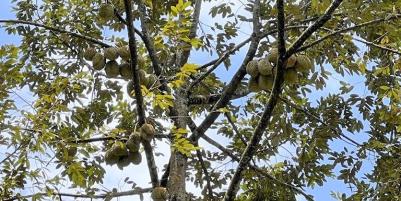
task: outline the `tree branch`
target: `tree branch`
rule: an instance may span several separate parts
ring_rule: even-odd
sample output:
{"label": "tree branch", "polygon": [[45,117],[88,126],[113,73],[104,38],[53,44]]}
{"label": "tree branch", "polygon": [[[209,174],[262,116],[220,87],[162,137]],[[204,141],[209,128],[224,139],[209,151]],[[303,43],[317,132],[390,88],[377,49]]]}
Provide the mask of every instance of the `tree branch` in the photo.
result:
{"label": "tree branch", "polygon": [[[263,133],[267,126],[270,122],[271,115],[276,104],[281,91],[283,81],[284,69],[284,64],[286,60],[285,56],[286,52],[285,43],[285,32],[284,28],[285,24],[284,7],[284,0],[277,0],[276,6],[278,12],[277,17],[278,39],[278,47],[277,70],[275,76],[272,92],[271,92],[267,103],[265,109],[251,138],[242,155],[237,168],[236,169],[223,200],[226,201],[230,201],[234,200],[237,193],[239,189],[239,184],[242,179],[242,174],[248,164],[251,160],[257,149],[257,145],[261,139]],[[255,1],[254,9],[258,12],[258,8],[260,3],[259,0]]]}
{"label": "tree branch", "polygon": [[321,38],[314,41],[306,45],[299,48],[296,52],[300,52],[305,50],[327,39],[328,38],[336,35],[342,33],[359,28],[369,26],[378,23],[383,22],[389,20],[393,20],[398,18],[401,17],[401,14],[397,14],[389,17],[378,19],[359,24],[346,28],[338,30],[326,35]]}
{"label": "tree branch", "polygon": [[[80,198],[100,199],[111,198],[126,196],[135,195],[152,192],[152,188],[144,188],[142,189],[136,189],[127,191],[112,193],[114,192],[104,193],[106,194],[92,195],[79,194],[65,193],[52,193],[51,196],[67,197]],[[47,193],[35,193],[37,194],[25,195],[18,195],[8,199],[4,199],[3,201],[11,201],[24,199],[31,198],[38,195],[45,196],[49,196],[49,194]]]}
{"label": "tree branch", "polygon": [[159,64],[158,57],[157,59],[156,53],[153,42],[150,37],[147,25],[146,18],[146,9],[142,1],[139,1],[138,9],[140,18],[143,35],[142,39],[149,54],[150,59],[152,63],[153,69],[155,74],[159,79],[161,83],[160,89],[163,91],[167,91],[167,83],[166,79],[162,76],[162,70]]}
{"label": "tree branch", "polygon": [[[205,95],[207,96],[201,95],[197,95],[190,97],[188,102],[190,105],[207,104],[212,104],[219,100],[221,98],[221,94],[212,94],[210,95]],[[230,100],[232,100],[240,98],[247,96],[250,92],[246,90],[242,91],[239,91],[233,94]]]}
{"label": "tree branch", "polygon": [[235,92],[241,82],[241,81],[246,74],[246,70],[245,69],[248,62],[252,60],[256,52],[260,39],[260,34],[261,26],[259,20],[259,8],[254,10],[253,19],[253,32],[250,46],[248,51],[241,65],[233,77],[230,82],[225,88],[220,98],[213,107],[211,111],[205,118],[203,121],[197,128],[189,138],[195,143],[213,123],[221,113],[217,110],[226,106],[229,102],[232,96]]}
{"label": "tree branch", "polygon": [[[262,175],[270,179],[277,184],[280,185],[287,187],[296,192],[303,195],[307,200],[313,200],[313,199],[310,195],[306,194],[303,190],[298,188],[298,187],[292,185],[284,182],[276,178],[265,171],[251,164],[247,164],[247,166],[261,175]],[[240,158],[233,154],[232,151],[227,149],[222,145],[212,139],[206,135],[203,135],[202,138],[203,139],[210,144],[214,146],[230,157],[233,160],[237,162],[241,161],[240,160]]]}
{"label": "tree branch", "polygon": [[[141,92],[141,88],[139,80],[137,61],[137,54],[135,37],[133,25],[132,6],[132,1],[128,0],[124,0],[126,16],[127,25],[129,42],[129,47],[131,56],[131,60],[130,65],[132,72],[132,78],[135,92],[135,96],[138,116],[138,122],[141,127],[146,122],[145,117],[145,113],[143,101],[143,97]],[[154,158],[151,144],[147,141],[142,141],[144,148],[148,166],[153,188],[159,186],[159,183],[157,169]]]}
{"label": "tree branch", "polygon": [[110,45],[103,42],[87,36],[76,33],[61,29],[45,25],[33,22],[26,21],[20,20],[0,20],[0,23],[2,23],[19,24],[30,25],[43,28],[49,30],[54,31],[60,33],[65,33],[72,36],[91,42],[95,44],[97,44],[103,47],[110,47]]}

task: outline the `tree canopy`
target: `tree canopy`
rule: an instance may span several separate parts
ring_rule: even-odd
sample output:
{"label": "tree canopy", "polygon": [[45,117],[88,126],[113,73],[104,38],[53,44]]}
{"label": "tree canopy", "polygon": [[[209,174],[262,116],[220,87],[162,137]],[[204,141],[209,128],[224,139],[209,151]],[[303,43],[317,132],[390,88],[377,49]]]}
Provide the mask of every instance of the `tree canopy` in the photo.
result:
{"label": "tree canopy", "polygon": [[[4,200],[61,200],[68,198],[109,200],[125,196],[136,196],[143,200],[145,196],[157,201],[166,200],[294,200],[300,198],[313,201],[315,196],[306,190],[318,185],[325,187],[332,179],[341,182],[348,190],[331,194],[338,200],[401,200],[400,134],[401,130],[401,1],[397,0],[296,0],[251,0],[247,1],[185,0],[158,1],[154,0],[13,0],[15,19],[0,19],[1,30],[21,39],[19,44],[7,44],[0,47],[0,197]],[[124,171],[126,187],[108,186],[104,178],[118,168]],[[136,180],[136,175],[146,173],[147,182]],[[141,171],[126,171],[141,164]]]}

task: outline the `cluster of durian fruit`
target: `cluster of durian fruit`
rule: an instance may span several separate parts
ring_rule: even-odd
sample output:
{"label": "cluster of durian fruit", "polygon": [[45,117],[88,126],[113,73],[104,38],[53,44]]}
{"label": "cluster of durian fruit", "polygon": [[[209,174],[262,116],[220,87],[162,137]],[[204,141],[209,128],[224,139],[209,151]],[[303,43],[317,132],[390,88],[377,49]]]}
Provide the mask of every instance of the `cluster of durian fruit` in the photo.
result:
{"label": "cluster of durian fruit", "polygon": [[110,20],[112,20],[114,17],[114,9],[112,5],[110,4],[102,4],[99,9],[98,13],[100,18],[107,21]]}
{"label": "cluster of durian fruit", "polygon": [[154,201],[164,201],[168,199],[168,192],[166,188],[162,187],[156,187],[152,190],[151,197]]}
{"label": "cluster of durian fruit", "polygon": [[[272,48],[267,56],[258,60],[253,60],[248,63],[246,67],[246,72],[252,77],[249,79],[248,86],[249,90],[253,92],[257,92],[261,90],[265,90],[266,91],[271,90],[273,85],[275,72],[277,70],[276,65],[278,54],[278,48]],[[298,73],[306,72],[310,70],[313,66],[311,60],[305,55],[293,55],[286,61],[285,65],[284,80],[287,84],[294,84],[298,82]]]}
{"label": "cluster of durian fruit", "polygon": [[[104,49],[103,52],[99,52],[94,48],[89,48],[84,51],[83,56],[85,59],[92,62],[93,69],[100,71],[104,69],[105,74],[109,78],[116,78],[120,77],[127,80],[131,79],[133,76],[132,70],[130,64],[130,52],[128,46],[123,46],[121,47],[109,47]],[[140,84],[144,86],[149,89],[156,86],[160,84],[158,77],[154,74],[149,74],[143,69],[139,69],[139,78]],[[144,68],[145,64],[145,60],[141,55],[136,58],[138,59],[137,64],[139,68]],[[127,89],[129,94],[132,95],[133,87],[132,82],[129,82]],[[121,61],[120,65],[117,60],[120,56]]]}
{"label": "cluster of durian fruit", "polygon": [[131,133],[128,139],[125,143],[121,141],[116,141],[105,153],[104,159],[107,165],[112,165],[117,164],[118,168],[122,169],[132,163],[132,164],[137,165],[141,163],[142,157],[139,151],[141,141],[151,141],[155,134],[155,128],[150,124],[146,123],[141,126],[138,132]]}

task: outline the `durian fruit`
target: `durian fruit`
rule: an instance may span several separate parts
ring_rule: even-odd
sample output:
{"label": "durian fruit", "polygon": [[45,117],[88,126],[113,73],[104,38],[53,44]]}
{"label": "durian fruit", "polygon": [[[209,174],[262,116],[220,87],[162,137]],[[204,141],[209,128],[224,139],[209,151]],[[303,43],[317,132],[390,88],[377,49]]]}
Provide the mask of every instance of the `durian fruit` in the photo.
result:
{"label": "durian fruit", "polygon": [[106,164],[111,165],[112,165],[116,164],[119,160],[120,157],[114,154],[112,150],[113,149],[110,149],[106,151],[105,154],[104,159],[106,163]]}
{"label": "durian fruit", "polygon": [[309,58],[305,55],[298,55],[297,57],[297,61],[295,67],[296,70],[300,72],[306,72],[310,70],[313,66],[313,64]]}
{"label": "durian fruit", "polygon": [[141,163],[142,159],[142,155],[137,151],[138,152],[130,152],[128,156],[128,157],[130,161],[131,162],[135,165],[139,165]]}
{"label": "durian fruit", "polygon": [[119,55],[118,54],[117,48],[113,47],[108,47],[110,48],[105,48],[104,51],[104,57],[109,60],[115,60],[117,59]]}
{"label": "durian fruit", "polygon": [[128,46],[122,46],[124,47],[119,47],[118,46],[117,51],[119,55],[123,60],[128,61],[130,60],[130,51]]}
{"label": "durian fruit", "polygon": [[158,79],[156,75],[152,74],[151,74],[146,77],[147,81],[147,86],[145,87],[150,88],[160,85],[158,84],[160,84]]}
{"label": "durian fruit", "polygon": [[119,65],[119,69],[120,75],[123,77],[121,78],[128,79],[132,78],[132,74],[131,67],[129,63],[124,63]]}
{"label": "durian fruit", "polygon": [[141,68],[138,72],[139,76],[139,80],[141,85],[147,86],[148,84],[147,74],[146,71],[145,71],[142,69]]}
{"label": "durian fruit", "polygon": [[127,85],[127,93],[128,93],[130,97],[135,97],[134,89],[133,82],[134,81],[129,81]]}
{"label": "durian fruit", "polygon": [[246,67],[246,71],[247,73],[248,74],[252,77],[257,77],[259,75],[258,68],[258,62],[255,60],[251,60],[253,61],[249,61]]}
{"label": "durian fruit", "polygon": [[271,48],[270,52],[269,50],[268,60],[272,63],[276,64],[278,56],[278,48]]}
{"label": "durian fruit", "polygon": [[135,132],[136,133],[132,133],[129,137],[129,138],[126,143],[126,147],[128,148],[129,152],[133,153],[134,152],[138,152],[139,148],[140,148],[140,144],[141,138],[140,134]]}
{"label": "durian fruit", "polygon": [[138,55],[137,60],[137,64],[138,68],[143,69],[144,68],[146,63],[144,58],[140,55]]}
{"label": "durian fruit", "polygon": [[113,19],[114,15],[114,9],[112,5],[110,4],[102,4],[99,9],[99,17],[105,20],[109,20]]}
{"label": "durian fruit", "polygon": [[258,85],[261,90],[271,90],[273,86],[273,82],[274,82],[273,76],[259,76],[258,81]]}
{"label": "durian fruit", "polygon": [[100,70],[104,68],[105,64],[105,59],[101,53],[97,53],[93,56],[92,60],[93,68],[96,70]]}
{"label": "durian fruit", "polygon": [[267,75],[272,75],[272,70],[273,68],[271,64],[268,59],[269,58],[263,58],[259,60],[258,63],[257,68],[258,66],[258,72],[262,75],[269,76]]}
{"label": "durian fruit", "polygon": [[84,59],[85,59],[89,61],[91,61],[95,55],[97,53],[95,48],[89,48],[85,50],[84,51],[83,55]]}
{"label": "durian fruit", "polygon": [[117,163],[117,167],[122,170],[125,167],[129,166],[129,165],[131,162],[131,160],[129,156],[128,155],[126,156],[120,157]]}
{"label": "durian fruit", "polygon": [[259,92],[261,90],[258,85],[258,78],[251,77],[248,82],[248,89],[252,92]]}
{"label": "durian fruit", "polygon": [[286,64],[286,69],[292,68],[296,66],[295,65],[297,61],[297,57],[294,55],[293,55],[287,59]]}
{"label": "durian fruit", "polygon": [[155,201],[164,201],[168,199],[168,192],[166,188],[162,187],[155,187],[152,192],[151,194],[151,198]]}
{"label": "durian fruit", "polygon": [[117,62],[113,60],[114,61],[109,61],[106,63],[105,72],[107,77],[110,78],[114,78],[118,77],[118,76],[120,73],[119,66]]}
{"label": "durian fruit", "polygon": [[67,149],[68,155],[68,156],[73,157],[77,154],[77,147],[70,147]]}
{"label": "durian fruit", "polygon": [[142,125],[140,129],[141,138],[144,140],[148,141],[152,140],[155,134],[155,130],[153,126],[150,124],[146,123]]}
{"label": "durian fruit", "polygon": [[289,84],[293,84],[298,82],[298,75],[296,70],[294,69],[287,69],[284,73],[284,81]]}
{"label": "durian fruit", "polygon": [[118,141],[116,141],[112,146],[110,149],[112,153],[113,154],[120,157],[125,156],[129,155],[128,154],[128,151],[125,143]]}

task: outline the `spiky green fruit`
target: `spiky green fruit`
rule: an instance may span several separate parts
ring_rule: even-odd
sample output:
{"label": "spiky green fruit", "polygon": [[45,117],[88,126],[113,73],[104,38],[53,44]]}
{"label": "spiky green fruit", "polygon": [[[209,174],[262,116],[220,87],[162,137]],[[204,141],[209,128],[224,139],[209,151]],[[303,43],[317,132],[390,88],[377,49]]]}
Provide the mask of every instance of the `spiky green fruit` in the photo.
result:
{"label": "spiky green fruit", "polygon": [[265,76],[272,75],[272,71],[273,67],[269,61],[268,58],[263,58],[258,61],[258,71],[260,74]]}
{"label": "spiky green fruit", "polygon": [[298,82],[298,75],[296,70],[294,69],[287,69],[286,71],[285,69],[284,76],[284,81],[289,84],[294,84]]}
{"label": "spiky green fruit", "polygon": [[120,74],[122,77],[122,78],[126,79],[130,79],[132,78],[132,74],[131,67],[129,63],[124,63],[119,65],[119,70]]}
{"label": "spiky green fruit", "polygon": [[104,57],[109,60],[115,60],[117,59],[119,55],[118,54],[117,48],[113,47],[108,47],[110,48],[105,48],[104,51]]}
{"label": "spiky green fruit", "polygon": [[104,68],[105,64],[105,59],[101,53],[97,53],[93,56],[92,60],[92,64],[94,69],[97,70],[102,70]]}
{"label": "spiky green fruit", "polygon": [[99,17],[105,20],[109,20],[113,19],[114,15],[114,9],[112,5],[110,4],[102,4],[99,9]]}
{"label": "spiky green fruit", "polygon": [[128,61],[130,60],[130,51],[128,46],[122,46],[124,47],[119,47],[118,46],[117,51],[119,55],[123,60]]}
{"label": "spiky green fruit", "polygon": [[131,160],[129,156],[127,155],[128,156],[124,156],[120,157],[117,163],[117,167],[121,170],[125,167],[129,166],[129,165],[131,162]]}
{"label": "spiky green fruit", "polygon": [[258,68],[258,62],[255,60],[251,60],[253,61],[249,61],[246,67],[246,72],[252,77],[257,77],[259,75]]}
{"label": "spiky green fruit", "polygon": [[167,200],[168,198],[168,192],[166,188],[162,187],[155,187],[152,192],[151,194],[151,198],[154,200]]}
{"label": "spiky green fruit", "polygon": [[112,165],[116,164],[119,160],[119,156],[115,155],[112,150],[113,149],[110,149],[106,151],[105,154],[104,159],[106,164],[111,165]]}
{"label": "spiky green fruit", "polygon": [[137,65],[139,69],[144,69],[146,64],[145,58],[144,58],[140,55],[138,55],[137,60]]}
{"label": "spiky green fruit", "polygon": [[268,59],[271,63],[276,64],[278,56],[278,49],[276,48],[271,48],[271,50],[269,52]]}
{"label": "spiky green fruit", "polygon": [[311,60],[305,55],[298,55],[297,57],[297,61],[295,67],[296,70],[300,72],[306,72],[310,70],[313,66],[313,64]]}
{"label": "spiky green fruit", "polygon": [[128,151],[126,146],[125,143],[118,141],[116,141],[112,146],[110,149],[113,155],[120,156],[120,157],[122,156],[126,156],[128,155]]}
{"label": "spiky green fruit", "polygon": [[72,146],[72,147],[67,148],[68,156],[73,157],[77,154],[77,147]]}
{"label": "spiky green fruit", "polygon": [[132,133],[129,137],[129,138],[126,143],[126,147],[128,148],[129,152],[138,152],[138,151],[140,147],[141,138],[140,134],[135,132],[136,133]]}
{"label": "spiky green fruit", "polygon": [[258,82],[258,78],[251,77],[248,82],[248,89],[252,92],[258,92],[262,89],[259,88]]}
{"label": "spiky green fruit", "polygon": [[148,86],[148,81],[147,76],[148,76],[146,72],[147,71],[145,71],[142,69],[141,68],[138,72],[139,76],[139,80],[141,85]]}
{"label": "spiky green fruit", "polygon": [[294,68],[297,61],[297,57],[294,55],[293,55],[287,59],[286,64],[286,69],[293,68]]}
{"label": "spiky green fruit", "polygon": [[97,52],[95,48],[89,48],[85,50],[84,51],[83,55],[84,59],[85,59],[89,61],[91,61]]}
{"label": "spiky green fruit", "polygon": [[271,90],[273,86],[273,82],[274,82],[273,76],[259,76],[258,81],[258,85],[260,89],[265,90]]}
{"label": "spiky green fruit", "polygon": [[159,85],[159,81],[156,75],[152,74],[151,74],[146,78],[147,80],[147,86],[145,87],[150,88],[155,87]]}
{"label": "spiky green fruit", "polygon": [[130,97],[135,97],[134,88],[133,81],[129,81],[127,85],[127,93],[128,93]]}
{"label": "spiky green fruit", "polygon": [[133,164],[138,165],[141,163],[142,159],[142,154],[141,156],[140,152],[136,151],[138,152],[133,152],[129,153],[128,157]]}
{"label": "spiky green fruit", "polygon": [[141,138],[144,140],[148,141],[152,140],[155,134],[155,130],[153,126],[150,124],[146,123],[142,125],[140,129]]}
{"label": "spiky green fruit", "polygon": [[118,77],[118,76],[120,73],[119,66],[117,62],[113,60],[114,61],[109,61],[106,63],[105,70],[106,76],[109,78],[114,78]]}

